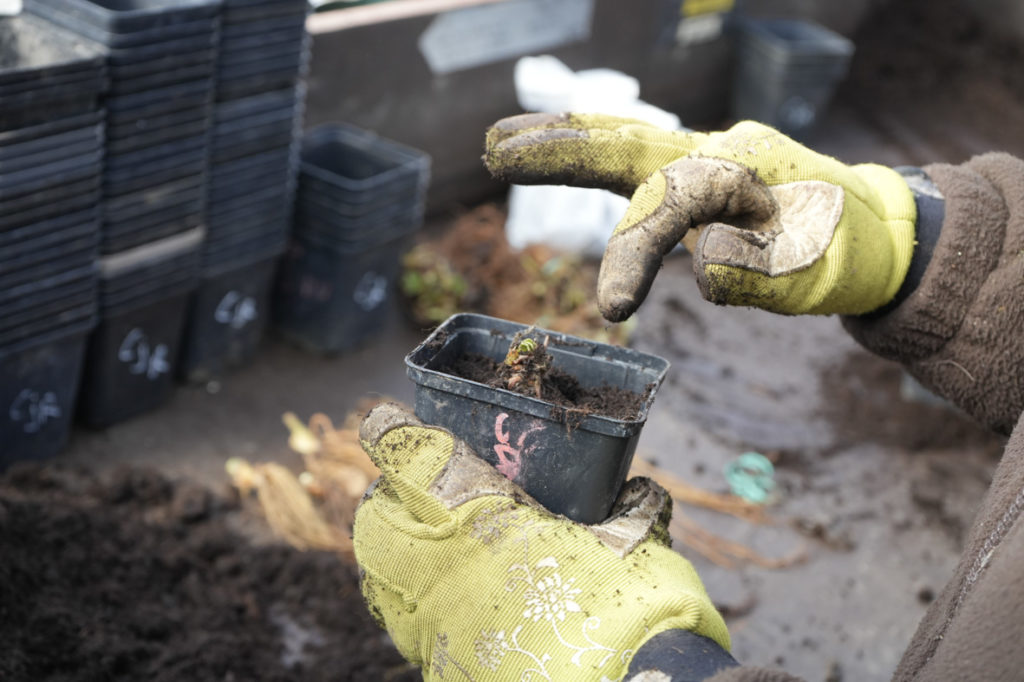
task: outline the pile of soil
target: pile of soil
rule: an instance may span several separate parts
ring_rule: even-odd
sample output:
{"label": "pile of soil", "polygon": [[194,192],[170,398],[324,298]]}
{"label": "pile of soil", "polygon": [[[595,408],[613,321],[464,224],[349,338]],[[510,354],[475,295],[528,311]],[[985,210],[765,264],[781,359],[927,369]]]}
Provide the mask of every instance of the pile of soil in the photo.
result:
{"label": "pile of soil", "polygon": [[[624,388],[603,384],[597,387],[584,388],[576,378],[557,367],[552,367],[544,377],[541,387],[541,399],[577,413],[601,415],[621,420],[634,420],[638,417],[648,394],[639,394]],[[497,373],[501,363],[483,355],[468,353],[454,359],[451,363],[438,368],[441,372],[487,385],[496,388],[505,388],[504,381]]]}
{"label": "pile of soil", "polygon": [[239,530],[250,517],[233,495],[173,481],[151,470],[119,469],[102,479],[88,471],[55,466],[19,465],[0,477],[0,677],[4,681],[84,680],[392,680],[418,680],[422,677],[405,663],[369,615],[359,593],[356,569],[336,555],[322,552],[301,552],[275,542],[258,542]]}

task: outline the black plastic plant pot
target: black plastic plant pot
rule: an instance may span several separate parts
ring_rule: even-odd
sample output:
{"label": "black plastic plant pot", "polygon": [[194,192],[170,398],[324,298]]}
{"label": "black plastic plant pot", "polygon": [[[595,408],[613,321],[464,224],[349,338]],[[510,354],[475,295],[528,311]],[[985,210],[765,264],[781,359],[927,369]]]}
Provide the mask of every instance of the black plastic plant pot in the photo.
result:
{"label": "black plastic plant pot", "polygon": [[69,435],[79,383],[86,338],[88,330],[79,325],[77,329],[54,334],[47,338],[35,339],[20,346],[0,349],[0,403],[3,407],[0,417],[0,469],[16,461],[41,460],[54,456],[65,446]]}
{"label": "black plastic plant pot", "polygon": [[471,445],[473,450],[551,511],[585,524],[605,521],[627,475],[640,434],[656,392],[670,364],[656,356],[541,329],[535,330],[538,337],[548,337],[553,366],[573,375],[585,389],[608,385],[644,395],[643,405],[633,419],[622,420],[590,413],[578,420],[566,409],[544,400],[528,397],[449,374],[441,370],[466,352],[502,361],[515,334],[527,326],[478,314],[457,314],[448,319],[406,358],[407,373],[415,384],[415,413],[424,422],[445,427]]}
{"label": "black plastic plant pot", "polygon": [[270,295],[277,258],[234,269],[215,277],[204,278],[194,297],[189,315],[179,367],[180,375],[188,381],[198,383],[208,381],[222,375],[228,370],[248,363],[255,355],[266,328],[269,315]]}
{"label": "black plastic plant pot", "polygon": [[354,347],[383,331],[399,270],[399,258],[405,243],[405,237],[370,248],[365,248],[346,253],[297,237],[293,241],[281,267],[274,305],[275,326],[284,337],[299,347],[318,353],[337,353]]}
{"label": "black plastic plant pot", "polygon": [[155,409],[165,403],[172,395],[174,374],[185,317],[188,294],[180,293],[114,315],[104,312],[99,324],[90,339],[78,413],[82,421],[92,428],[103,428]]}

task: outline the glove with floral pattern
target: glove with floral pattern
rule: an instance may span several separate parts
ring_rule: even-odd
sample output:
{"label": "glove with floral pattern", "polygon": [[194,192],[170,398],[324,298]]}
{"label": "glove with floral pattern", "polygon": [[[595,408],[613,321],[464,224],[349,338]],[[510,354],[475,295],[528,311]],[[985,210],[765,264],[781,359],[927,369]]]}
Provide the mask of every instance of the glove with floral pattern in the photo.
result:
{"label": "glove with floral pattern", "polygon": [[671,514],[671,498],[650,479],[633,479],[626,484],[608,522],[586,527],[549,512],[473,453],[469,446],[442,428],[426,426],[398,404],[383,404],[370,413],[361,425],[360,441],[383,474],[366,495],[355,516],[354,545],[368,607],[407,659],[423,668],[424,679],[507,680],[619,680],[625,675],[633,653],[652,637],[671,629],[689,630],[729,648],[729,633],[690,563],[671,549],[666,526]]}

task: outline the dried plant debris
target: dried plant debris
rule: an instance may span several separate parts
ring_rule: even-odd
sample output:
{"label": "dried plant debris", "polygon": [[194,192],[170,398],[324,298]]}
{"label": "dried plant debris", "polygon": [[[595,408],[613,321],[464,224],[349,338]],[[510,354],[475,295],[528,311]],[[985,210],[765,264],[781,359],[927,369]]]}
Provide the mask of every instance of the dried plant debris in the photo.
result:
{"label": "dried plant debris", "polygon": [[595,300],[598,265],[575,254],[560,253],[546,246],[534,245],[521,250],[512,249],[505,236],[505,214],[494,205],[483,205],[457,218],[442,234],[419,244],[403,257],[400,287],[405,310],[418,327],[434,327],[456,312],[478,312],[608,343],[626,344],[634,325],[633,321],[615,325],[609,324],[599,313]]}

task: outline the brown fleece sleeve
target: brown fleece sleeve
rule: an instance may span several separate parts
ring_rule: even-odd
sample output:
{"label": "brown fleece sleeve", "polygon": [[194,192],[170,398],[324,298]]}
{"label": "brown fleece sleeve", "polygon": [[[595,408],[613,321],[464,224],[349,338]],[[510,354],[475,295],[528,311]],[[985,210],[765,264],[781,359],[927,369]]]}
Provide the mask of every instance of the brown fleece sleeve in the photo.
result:
{"label": "brown fleece sleeve", "polygon": [[930,263],[918,287],[898,307],[878,317],[845,317],[842,323],[860,344],[880,355],[902,362],[917,379],[995,430],[1008,435],[1024,408],[1024,200],[1024,161],[1000,152],[978,156],[959,166],[936,164],[925,169],[945,198],[945,220]]}

